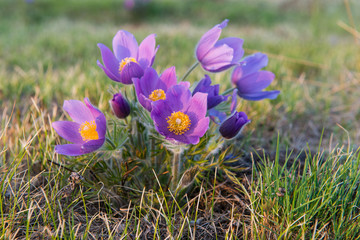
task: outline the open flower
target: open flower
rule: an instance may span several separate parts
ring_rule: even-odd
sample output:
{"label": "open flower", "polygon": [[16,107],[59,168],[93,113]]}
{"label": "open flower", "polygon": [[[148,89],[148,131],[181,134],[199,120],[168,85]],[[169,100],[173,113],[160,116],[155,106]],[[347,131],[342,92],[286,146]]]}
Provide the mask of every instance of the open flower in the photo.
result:
{"label": "open flower", "polygon": [[228,118],[220,125],[219,130],[221,135],[225,138],[229,139],[233,138],[239,134],[245,125],[247,125],[250,121],[247,117],[247,115],[243,112],[233,112],[235,113]]}
{"label": "open flower", "polygon": [[158,47],[155,48],[155,34],[151,34],[144,39],[139,46],[134,36],[130,33],[124,30],[119,30],[113,39],[113,48],[114,54],[106,45],[99,43],[98,46],[102,54],[103,66],[98,59],[97,63],[104,71],[109,78],[115,81],[125,84],[132,84],[132,77],[141,77],[144,73],[144,69],[150,66],[152,66]]}
{"label": "open flower", "polygon": [[206,132],[209,126],[209,119],[206,115],[207,109],[207,94],[198,92],[192,96],[190,91],[186,86],[180,85],[175,85],[166,91],[166,99],[153,102],[152,106],[151,117],[153,120],[156,128],[158,132],[166,137],[166,139],[176,144],[197,144],[199,140]]}
{"label": "open flower", "polygon": [[266,71],[260,71],[260,69],[266,66],[268,62],[267,54],[256,53],[247,57],[241,62],[239,66],[235,67],[232,74],[232,81],[236,86],[238,90],[238,95],[242,98],[248,100],[261,100],[267,98],[271,99],[275,99],[281,91],[276,90],[270,91],[261,91],[265,88],[269,86],[276,76],[272,72]]}
{"label": "open flower", "polygon": [[244,51],[242,47],[243,41],[242,39],[233,37],[226,38],[219,40],[220,35],[223,28],[226,27],[228,20],[224,20],[222,23],[215,26],[203,35],[197,45],[196,51],[196,55],[198,60],[206,71],[213,72],[219,72],[227,69],[237,64],[241,59],[243,57]]}
{"label": "open flower", "polygon": [[84,99],[85,105],[83,102],[76,100],[72,100],[64,101],[63,109],[68,113],[74,122],[68,121],[57,121],[52,123],[52,126],[59,135],[68,141],[72,142],[72,144],[59,145],[55,146],[55,151],[60,154],[71,156],[76,156],[92,152],[100,148],[104,144],[106,129],[106,120],[104,114],[98,109],[93,106],[87,98]]}
{"label": "open flower", "polygon": [[[170,67],[163,72],[159,77],[156,71],[152,68],[147,68],[144,73],[143,77],[139,78],[133,78],[134,85],[136,92],[137,97],[141,105],[151,113],[152,107],[152,102],[154,102],[162,99],[166,99],[166,91],[172,86],[176,85],[177,81],[175,67]],[[188,82],[181,82],[180,85],[184,85],[188,88],[191,84]]]}
{"label": "open flower", "polygon": [[213,108],[222,102],[227,100],[227,96],[219,95],[219,84],[218,84],[211,86],[211,80],[209,76],[208,75],[204,75],[206,76],[201,80],[200,81],[193,91],[193,95],[198,92],[208,93],[207,94],[207,108],[208,110]]}

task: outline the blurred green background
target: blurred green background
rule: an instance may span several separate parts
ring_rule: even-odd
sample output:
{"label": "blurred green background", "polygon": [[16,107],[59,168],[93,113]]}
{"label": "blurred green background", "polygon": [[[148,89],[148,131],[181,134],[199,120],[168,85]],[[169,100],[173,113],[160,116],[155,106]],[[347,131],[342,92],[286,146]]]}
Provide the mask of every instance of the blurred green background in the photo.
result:
{"label": "blurred green background", "polygon": [[[360,141],[359,124],[359,82],[360,62],[359,39],[355,38],[354,31],[360,20],[360,1],[352,0],[305,0],[301,1],[289,0],[250,0],[246,1],[226,0],[184,0],[178,1],[166,0],[136,1],[132,8],[126,8],[125,1],[107,0],[98,1],[92,0],[1,0],[0,5],[0,106],[4,114],[9,114],[15,101],[19,121],[29,114],[29,108],[33,103],[32,98],[42,107],[53,114],[53,119],[62,114],[61,106],[64,99],[81,99],[88,97],[103,110],[111,114],[107,102],[112,96],[108,92],[109,87],[121,88],[120,84],[110,81],[96,64],[96,60],[102,58],[96,43],[103,43],[111,48],[112,38],[118,30],[123,29],[132,32],[140,43],[148,34],[157,33],[156,40],[160,47],[153,66],[160,72],[166,68],[174,65],[180,78],[194,62],[194,47],[203,33],[226,18],[230,20],[227,28],[223,30],[222,37],[233,36],[243,38],[245,53],[250,54],[259,51],[269,54],[269,64],[265,69],[275,73],[277,77],[269,89],[279,89],[283,93],[275,100],[266,100],[259,102],[250,102],[242,101],[238,110],[245,111],[253,121],[246,131],[253,146],[265,146],[274,144],[278,132],[287,145],[296,148],[306,147],[306,142],[318,142],[324,128],[324,136],[329,137],[334,133],[340,142],[348,137],[337,124],[351,131],[351,139],[356,142]],[[230,87],[230,70],[223,73],[210,75],[215,82],[220,83],[222,91]],[[192,83],[202,79],[205,72],[199,68],[188,78]]]}

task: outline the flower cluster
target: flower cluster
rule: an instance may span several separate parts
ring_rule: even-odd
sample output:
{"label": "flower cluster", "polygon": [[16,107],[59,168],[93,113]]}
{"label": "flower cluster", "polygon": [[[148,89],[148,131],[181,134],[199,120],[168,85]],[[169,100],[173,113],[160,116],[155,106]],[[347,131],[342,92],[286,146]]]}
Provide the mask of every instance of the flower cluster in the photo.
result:
{"label": "flower cluster", "polygon": [[[223,22],[213,27],[201,37],[196,47],[195,54],[198,62],[193,66],[200,65],[206,72],[216,73],[233,68],[231,79],[234,89],[221,94],[219,84],[212,85],[211,77],[205,74],[192,89],[189,82],[178,80],[174,66],[158,73],[152,66],[159,47],[155,41],[155,34],[151,34],[139,44],[132,34],[124,30],[118,31],[112,41],[112,51],[104,44],[98,43],[102,58],[102,63],[98,59],[97,64],[111,80],[127,85],[133,85],[137,101],[152,119],[154,129],[168,142],[175,145],[192,144],[197,144],[207,131],[212,120],[214,124],[218,124],[218,131],[224,138],[229,139],[236,137],[243,127],[250,122],[246,114],[237,110],[237,97],[247,100],[275,99],[280,91],[263,91],[274,79],[274,73],[259,70],[267,65],[268,60],[266,54],[256,53],[244,58],[243,40],[235,37],[224,38],[219,40],[222,30],[226,27],[228,20],[224,20]],[[57,145],[54,150],[60,154],[74,156],[88,153],[98,149],[105,143],[106,123],[105,116],[86,99],[84,103],[75,100],[65,101],[63,109],[70,115],[74,122],[64,121],[53,122],[53,127],[59,135],[74,144]],[[132,113],[132,106],[120,92],[115,94],[110,102],[110,106],[117,117],[123,119]],[[226,102],[231,99],[229,111],[224,111],[217,107]],[[226,94],[233,92],[232,96]]]}

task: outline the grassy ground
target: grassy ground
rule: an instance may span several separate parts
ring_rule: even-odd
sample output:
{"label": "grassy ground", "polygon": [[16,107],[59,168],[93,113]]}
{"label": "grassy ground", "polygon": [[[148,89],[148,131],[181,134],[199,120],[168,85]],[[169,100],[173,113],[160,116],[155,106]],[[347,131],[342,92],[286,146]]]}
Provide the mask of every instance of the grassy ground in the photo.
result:
{"label": "grassy ground", "polygon": [[[0,236],[4,239],[111,238],[169,238],[224,239],[356,239],[360,231],[358,216],[359,153],[357,149],[360,140],[359,121],[360,72],[359,35],[353,24],[360,21],[358,1],[334,1],[330,4],[326,1],[246,1],[185,1],[155,0],[133,11],[125,11],[122,2],[110,0],[100,1],[36,1],[30,2],[5,0],[0,3],[0,105],[1,111],[0,172]],[[61,108],[63,100],[88,98],[111,117],[108,101],[111,97],[107,90],[118,85],[108,79],[95,63],[101,55],[96,45],[100,42],[110,46],[113,35],[120,29],[129,30],[139,40],[151,33],[157,33],[157,42],[160,46],[154,66],[159,72],[175,64],[179,77],[194,63],[194,47],[203,33],[227,17],[230,21],[222,36],[235,36],[243,38],[247,55],[259,51],[269,54],[269,64],[266,69],[275,73],[277,77],[270,89],[281,89],[281,94],[276,100],[256,102],[241,102],[241,111],[245,111],[253,121],[243,132],[243,137],[234,143],[232,153],[243,155],[238,161],[249,169],[233,179],[224,169],[216,168],[201,174],[186,200],[171,196],[170,192],[139,187],[132,189],[133,199],[119,199],[119,195],[85,170],[94,162],[95,155],[72,159],[54,154],[53,147],[60,140],[49,123],[66,117]],[[68,178],[71,172],[48,161],[62,163],[86,178],[80,183]],[[230,71],[213,76],[225,89],[230,86]],[[198,68],[188,79],[193,82],[202,77],[204,72]],[[256,169],[252,162],[261,162]]]}

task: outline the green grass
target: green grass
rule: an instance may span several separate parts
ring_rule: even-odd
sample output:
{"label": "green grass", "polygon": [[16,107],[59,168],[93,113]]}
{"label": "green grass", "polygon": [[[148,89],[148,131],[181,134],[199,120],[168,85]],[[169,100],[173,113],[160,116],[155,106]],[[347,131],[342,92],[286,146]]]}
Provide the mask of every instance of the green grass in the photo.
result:
{"label": "green grass", "polygon": [[[43,1],[36,0],[28,5],[25,1],[4,0],[0,4],[0,106],[1,112],[0,153],[0,239],[28,238],[75,239],[82,237],[92,239],[133,239],[140,236],[157,239],[172,238],[221,239],[356,239],[359,234],[359,198],[357,189],[359,180],[359,131],[360,63],[359,46],[352,35],[339,26],[339,21],[351,26],[344,1],[321,1],[294,3],[290,1],[189,1],[152,0],[147,6],[131,12],[124,10],[122,2],[110,0],[100,1],[89,0]],[[269,53],[269,64],[265,69],[276,73],[276,79],[269,88],[282,90],[277,100],[254,102],[240,101],[239,110],[246,112],[252,121],[246,128],[241,138],[235,141],[230,152],[249,164],[259,153],[263,163],[236,177],[219,165],[215,168],[205,169],[196,176],[196,180],[186,198],[179,199],[157,183],[163,181],[163,175],[148,174],[151,180],[145,188],[140,184],[128,184],[138,170],[111,160],[96,162],[96,154],[72,159],[53,153],[53,146],[61,141],[51,126],[51,122],[66,118],[61,107],[65,99],[82,99],[86,96],[112,119],[107,101],[112,97],[107,89],[120,89],[119,85],[108,79],[95,62],[101,57],[96,44],[103,43],[109,46],[116,31],[125,29],[133,33],[139,41],[151,33],[157,33],[156,41],[160,46],[154,65],[159,72],[170,66],[176,65],[177,76],[181,77],[194,62],[194,48],[202,34],[225,18],[231,20],[221,36],[234,36],[243,38],[246,55],[258,51]],[[222,91],[230,87],[230,71],[215,75],[210,74],[214,81],[222,84]],[[48,161],[61,163],[85,178],[79,185],[68,181],[69,171]],[[143,160],[148,154],[135,147],[129,150],[129,156]],[[360,14],[354,10],[360,7],[358,1],[349,1],[355,23],[359,22]],[[198,81],[206,73],[198,67],[188,78],[191,82]],[[195,149],[189,149],[189,162],[199,156]],[[122,178],[127,189],[112,187]],[[271,157],[261,156],[262,149],[267,153],[278,153]],[[254,158],[243,157],[252,153]]]}

